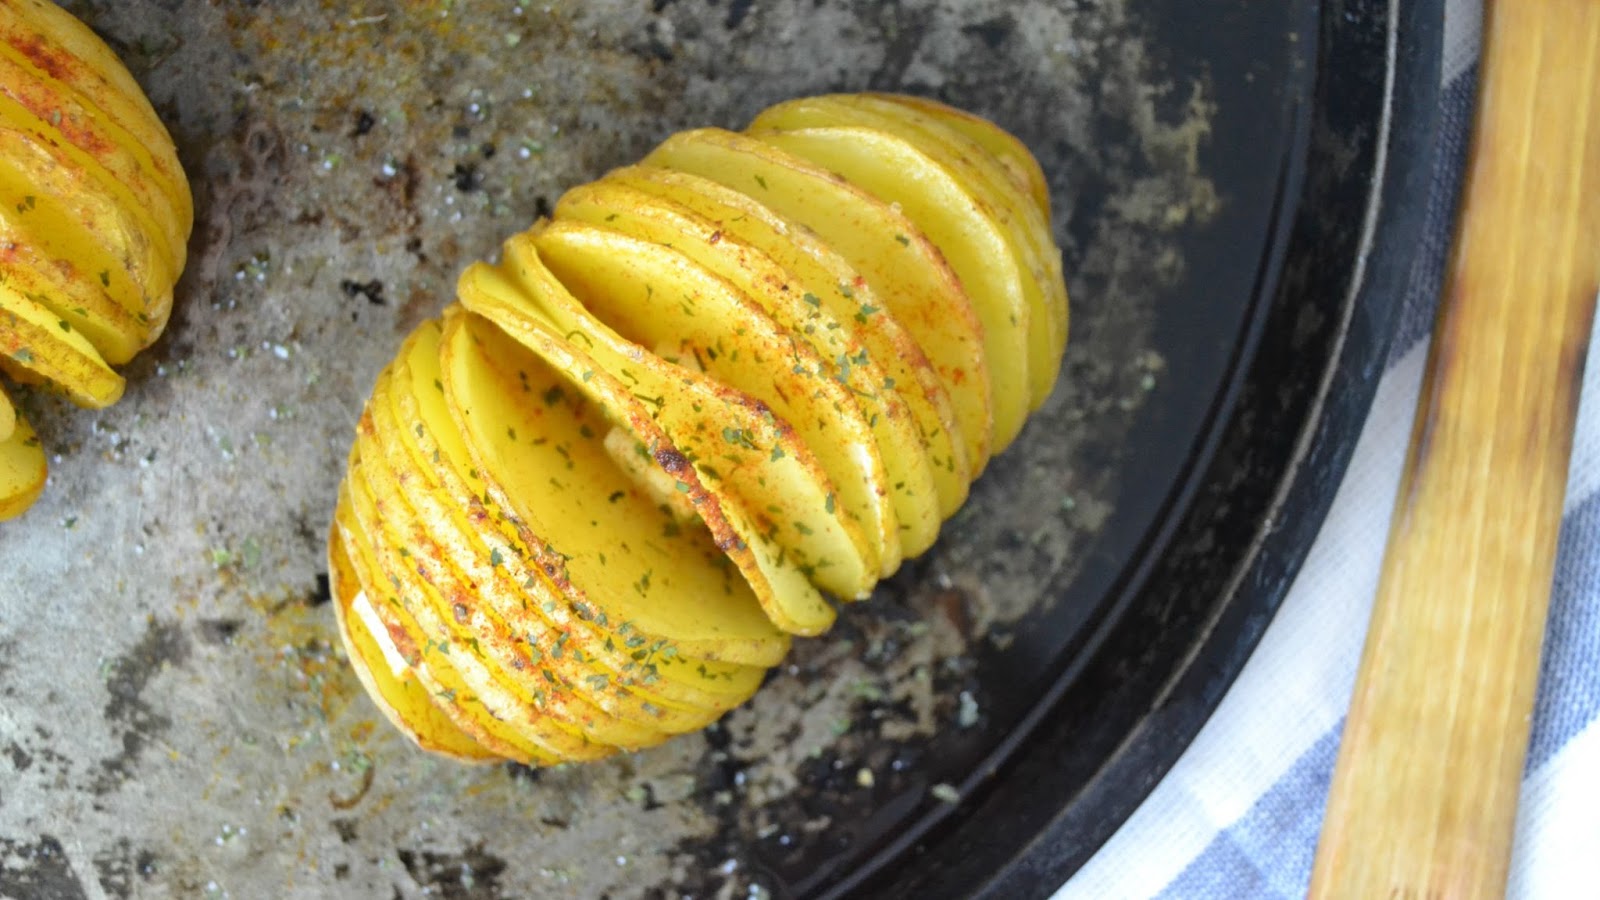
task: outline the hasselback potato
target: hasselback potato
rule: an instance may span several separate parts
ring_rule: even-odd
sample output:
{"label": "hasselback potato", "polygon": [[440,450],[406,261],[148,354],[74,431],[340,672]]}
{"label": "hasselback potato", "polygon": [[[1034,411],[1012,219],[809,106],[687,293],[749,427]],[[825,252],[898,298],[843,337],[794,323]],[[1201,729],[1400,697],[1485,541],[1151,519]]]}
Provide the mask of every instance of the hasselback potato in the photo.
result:
{"label": "hasselback potato", "polygon": [[796,635],[821,635],[836,616],[828,597],[856,599],[930,545],[992,456],[1005,448],[1053,388],[1067,335],[1067,305],[1042,172],[1023,144],[988,122],[925,99],[867,93],[797,100],[766,109],[743,134],[707,128],[674,135],[641,162],[566,193],[549,218],[507,241],[498,264],[475,263],[460,277],[457,302],[414,332],[378,379],[359,424],[330,534],[330,570],[340,629],[356,671],[387,716],[422,747],[466,760],[510,759],[535,765],[597,758],[703,727],[750,696]]}
{"label": "hasselback potato", "polygon": [[[193,216],[191,195],[170,137],[135,81],[108,47],[83,24],[47,0],[0,0],[0,370],[18,382],[49,385],[82,407],[103,408],[120,399],[125,382],[113,369],[158,338],[168,320],[174,285],[183,268]],[[20,514],[38,497],[46,478],[45,454],[33,431],[0,384],[0,521]]]}

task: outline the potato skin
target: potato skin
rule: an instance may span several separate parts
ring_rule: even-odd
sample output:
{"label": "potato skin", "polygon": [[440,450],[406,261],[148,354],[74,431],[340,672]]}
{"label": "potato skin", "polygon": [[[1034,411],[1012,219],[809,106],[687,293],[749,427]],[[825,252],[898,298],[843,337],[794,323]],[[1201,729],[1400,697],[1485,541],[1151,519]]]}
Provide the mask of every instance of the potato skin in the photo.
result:
{"label": "potato skin", "polygon": [[[83,24],[47,0],[0,0],[0,261],[7,276],[0,283],[0,369],[20,382],[47,385],[81,406],[100,409],[119,400],[125,384],[114,369],[159,337],[169,317],[174,285],[183,270],[193,218],[192,198],[171,138],[135,81],[108,47]],[[32,430],[6,429],[0,433],[0,521],[20,515],[39,494],[46,475]],[[11,407],[0,392],[0,406]]]}
{"label": "potato skin", "polygon": [[641,162],[565,194],[549,217],[507,240],[499,263],[469,266],[443,319],[422,324],[383,373],[362,419],[329,545],[341,632],[375,702],[418,746],[462,760],[505,758],[534,765],[589,759],[652,745],[704,726],[749,697],[796,636],[824,634],[836,615],[825,595],[857,600],[932,542],[989,460],[1005,449],[1052,390],[1067,336],[1067,300],[1040,170],[1019,141],[983,120],[928,100],[875,94],[806,98],[769,108],[743,134],[704,128],[671,137]]}

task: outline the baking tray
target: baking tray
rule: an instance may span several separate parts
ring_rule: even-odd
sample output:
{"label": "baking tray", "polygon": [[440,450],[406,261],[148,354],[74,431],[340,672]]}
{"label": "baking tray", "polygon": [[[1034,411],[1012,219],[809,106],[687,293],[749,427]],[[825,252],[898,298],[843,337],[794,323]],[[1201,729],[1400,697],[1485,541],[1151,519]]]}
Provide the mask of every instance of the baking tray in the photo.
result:
{"label": "baking tray", "polygon": [[[546,897],[1046,895],[1083,862],[1161,777],[1219,700],[1278,604],[1330,501],[1375,386],[1417,236],[1435,113],[1441,3],[1133,0],[771,0],[610,0],[566,3],[69,1],[125,58],[173,130],[197,196],[197,227],[174,318],[164,338],[130,367],[128,397],[101,414],[70,410],[37,393],[22,398],[53,456],[45,499],[0,534],[0,896]],[[445,305],[455,273],[543,212],[563,189],[636,158],[672,130],[704,123],[738,127],[766,103],[809,92],[891,88],[939,97],[993,118],[1025,139],[1048,171],[1075,309],[1063,380],[1012,450],[995,461],[937,546],[844,615],[828,639],[802,642],[753,701],[704,734],[593,766],[465,768],[418,754],[383,725],[344,664],[328,609],[321,540],[360,403],[404,332]]]}

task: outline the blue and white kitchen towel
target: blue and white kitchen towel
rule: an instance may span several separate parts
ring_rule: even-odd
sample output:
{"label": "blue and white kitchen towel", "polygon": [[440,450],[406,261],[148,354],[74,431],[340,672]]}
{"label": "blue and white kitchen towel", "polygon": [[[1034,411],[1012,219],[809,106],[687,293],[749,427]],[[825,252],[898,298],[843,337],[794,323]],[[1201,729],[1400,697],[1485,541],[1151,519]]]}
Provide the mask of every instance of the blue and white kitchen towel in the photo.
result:
{"label": "blue and white kitchen towel", "polygon": [[[1408,440],[1464,164],[1477,80],[1482,0],[1450,0],[1446,16],[1440,148],[1421,252],[1414,267],[1400,332],[1346,477],[1303,569],[1263,640],[1218,710],[1167,777],[1096,856],[1056,895],[1055,900],[1101,900],[1105,898],[1304,898],[1335,758],[1381,566],[1392,505]],[[1586,370],[1531,741],[1523,785],[1509,895],[1520,900],[1600,897],[1600,452],[1600,358],[1592,357]]]}

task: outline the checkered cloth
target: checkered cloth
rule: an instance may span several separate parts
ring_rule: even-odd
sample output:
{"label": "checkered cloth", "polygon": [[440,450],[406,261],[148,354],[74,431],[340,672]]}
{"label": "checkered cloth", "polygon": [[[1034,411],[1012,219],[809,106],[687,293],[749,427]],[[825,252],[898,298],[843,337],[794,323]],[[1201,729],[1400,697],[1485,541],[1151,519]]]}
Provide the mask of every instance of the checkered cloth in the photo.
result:
{"label": "checkered cloth", "polygon": [[[1167,777],[1097,855],[1056,896],[1056,900],[1115,898],[1300,898],[1306,894],[1325,803],[1382,560],[1388,523],[1414,413],[1464,165],[1475,91],[1482,16],[1481,0],[1450,0],[1446,16],[1440,149],[1428,205],[1425,240],[1412,274],[1402,324],[1346,477],[1311,553],[1269,630],[1225,700]],[[1600,668],[1600,359],[1590,359],[1585,376],[1530,748],[1524,777],[1509,893],[1512,898],[1600,898]]]}

